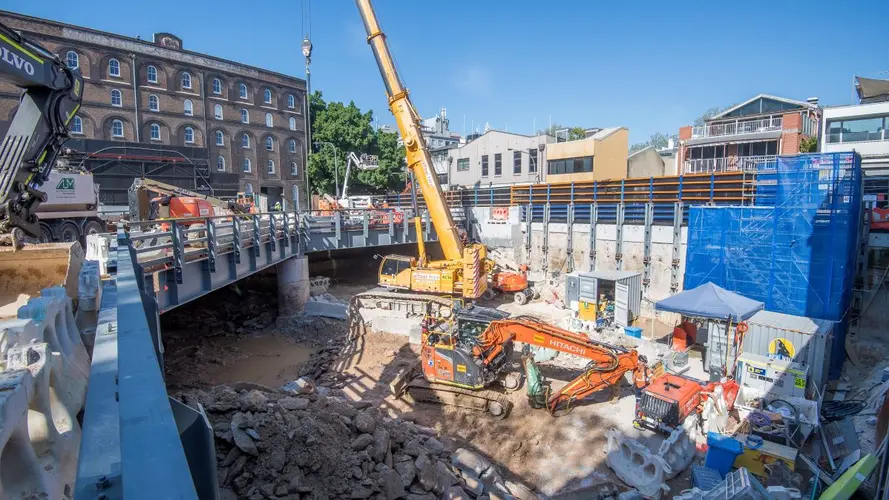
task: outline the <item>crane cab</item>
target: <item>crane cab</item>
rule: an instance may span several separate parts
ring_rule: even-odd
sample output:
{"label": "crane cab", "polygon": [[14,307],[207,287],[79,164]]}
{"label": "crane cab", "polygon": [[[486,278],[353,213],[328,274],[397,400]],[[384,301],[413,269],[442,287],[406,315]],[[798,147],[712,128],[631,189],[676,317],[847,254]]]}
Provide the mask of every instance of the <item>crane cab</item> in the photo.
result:
{"label": "crane cab", "polygon": [[378,280],[379,285],[389,288],[410,289],[411,285],[412,270],[417,260],[412,257],[399,255],[388,255],[383,257],[379,267]]}

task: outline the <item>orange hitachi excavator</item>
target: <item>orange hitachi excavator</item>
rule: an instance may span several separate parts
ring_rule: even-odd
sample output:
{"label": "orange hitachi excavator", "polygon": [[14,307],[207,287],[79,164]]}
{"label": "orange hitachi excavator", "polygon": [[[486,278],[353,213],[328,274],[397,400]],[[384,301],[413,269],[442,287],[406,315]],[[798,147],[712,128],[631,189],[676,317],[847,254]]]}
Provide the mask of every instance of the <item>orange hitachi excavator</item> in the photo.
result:
{"label": "orange hitachi excavator", "polygon": [[397,395],[407,394],[412,400],[449,404],[486,411],[496,416],[505,417],[511,409],[512,404],[503,393],[485,388],[499,384],[508,389],[517,389],[521,379],[519,373],[507,373],[511,357],[517,343],[568,353],[590,360],[579,376],[560,389],[551,392],[543,388],[532,357],[525,356],[523,362],[529,386],[528,396],[533,407],[545,407],[553,414],[567,412],[574,403],[604,389],[615,386],[629,371],[638,390],[648,385],[649,373],[645,358],[633,350],[594,341],[582,335],[549,325],[536,318],[525,316],[510,318],[503,311],[477,306],[459,309],[453,318],[426,317],[422,328],[420,370],[413,370],[401,375],[391,386]]}

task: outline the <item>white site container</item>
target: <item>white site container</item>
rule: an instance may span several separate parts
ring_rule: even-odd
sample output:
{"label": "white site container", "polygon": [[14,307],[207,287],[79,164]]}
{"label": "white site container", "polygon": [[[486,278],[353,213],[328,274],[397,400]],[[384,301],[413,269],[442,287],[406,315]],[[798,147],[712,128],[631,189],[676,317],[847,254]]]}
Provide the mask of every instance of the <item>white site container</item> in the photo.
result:
{"label": "white site container", "polygon": [[616,324],[623,327],[629,326],[631,322],[640,316],[642,297],[642,273],[630,271],[595,271],[593,272],[574,272],[566,275],[566,305],[574,312],[576,318],[579,308],[579,301],[584,300],[595,304],[598,300],[601,281],[613,283],[615,307],[614,316]]}

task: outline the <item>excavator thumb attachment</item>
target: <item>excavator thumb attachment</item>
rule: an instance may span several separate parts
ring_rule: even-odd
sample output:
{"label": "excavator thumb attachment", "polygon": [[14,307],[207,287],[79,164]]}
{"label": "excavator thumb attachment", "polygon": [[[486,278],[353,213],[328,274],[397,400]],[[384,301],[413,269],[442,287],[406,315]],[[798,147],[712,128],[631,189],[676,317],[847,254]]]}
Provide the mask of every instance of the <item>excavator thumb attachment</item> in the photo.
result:
{"label": "excavator thumb attachment", "polygon": [[481,245],[469,245],[464,248],[463,255],[463,283],[462,294],[464,298],[471,299],[476,299],[481,297],[487,289],[487,276],[484,265],[485,248]]}
{"label": "excavator thumb attachment", "polygon": [[64,286],[70,298],[77,300],[78,277],[84,258],[84,252],[79,242],[64,243],[28,244],[18,251],[11,247],[0,247],[0,316],[8,318],[16,316],[18,307],[27,301],[22,295],[33,297],[39,296],[42,289],[54,286]]}

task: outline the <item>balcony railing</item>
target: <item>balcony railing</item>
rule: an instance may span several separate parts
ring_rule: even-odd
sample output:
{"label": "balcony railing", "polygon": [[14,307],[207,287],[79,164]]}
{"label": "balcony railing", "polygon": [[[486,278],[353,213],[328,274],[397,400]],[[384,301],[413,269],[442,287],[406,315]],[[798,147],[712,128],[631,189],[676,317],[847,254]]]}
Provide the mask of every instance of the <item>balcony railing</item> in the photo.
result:
{"label": "balcony railing", "polygon": [[742,121],[727,123],[719,123],[693,127],[692,132],[692,139],[748,134],[761,132],[774,131],[779,131],[782,129],[783,117],[771,117],[757,120]]}
{"label": "balcony railing", "polygon": [[732,157],[722,158],[700,159],[686,160],[684,163],[684,173],[688,174],[697,173],[710,173],[740,171],[755,171],[763,167],[762,165],[776,162],[776,155],[762,155],[760,156]]}

